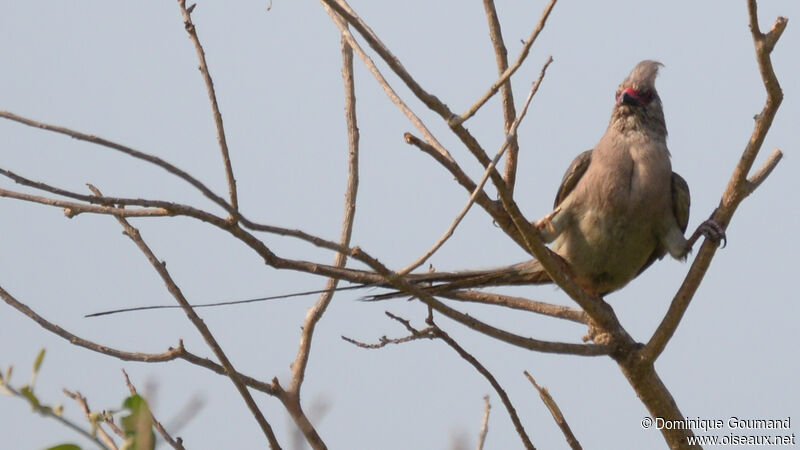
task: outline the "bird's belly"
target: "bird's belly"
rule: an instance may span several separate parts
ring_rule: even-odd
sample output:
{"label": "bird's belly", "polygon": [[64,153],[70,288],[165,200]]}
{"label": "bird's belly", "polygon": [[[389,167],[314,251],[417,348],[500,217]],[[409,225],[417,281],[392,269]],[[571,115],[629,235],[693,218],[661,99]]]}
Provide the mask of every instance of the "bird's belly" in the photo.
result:
{"label": "bird's belly", "polygon": [[637,275],[656,247],[657,241],[652,224],[647,221],[630,219],[636,214],[617,214],[599,211],[586,211],[576,224],[558,238],[554,244],[554,250],[569,262],[578,278],[598,292],[602,293],[619,289]]}

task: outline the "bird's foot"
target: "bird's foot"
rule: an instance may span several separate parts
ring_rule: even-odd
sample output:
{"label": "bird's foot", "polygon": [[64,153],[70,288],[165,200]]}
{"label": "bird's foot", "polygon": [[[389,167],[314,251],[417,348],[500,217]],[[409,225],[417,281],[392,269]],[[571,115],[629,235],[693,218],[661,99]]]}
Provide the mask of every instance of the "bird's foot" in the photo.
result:
{"label": "bird's foot", "polygon": [[698,238],[702,236],[716,244],[721,248],[725,248],[727,241],[725,231],[721,225],[717,221],[712,218],[710,218],[698,226],[697,230],[693,234],[688,241],[690,249]]}
{"label": "bird's foot", "polygon": [[553,238],[551,237],[556,235],[555,225],[551,222],[553,217],[560,212],[560,208],[556,208],[556,209],[547,215],[537,221],[532,223],[536,228],[539,232],[541,239],[546,242],[550,242]]}

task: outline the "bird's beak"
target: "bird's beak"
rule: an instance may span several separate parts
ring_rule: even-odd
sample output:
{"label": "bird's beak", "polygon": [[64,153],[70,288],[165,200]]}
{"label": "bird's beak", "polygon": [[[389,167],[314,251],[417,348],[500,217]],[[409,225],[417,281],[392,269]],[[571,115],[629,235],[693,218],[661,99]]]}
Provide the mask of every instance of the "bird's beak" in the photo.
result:
{"label": "bird's beak", "polygon": [[617,100],[617,104],[619,105],[640,106],[642,103],[642,98],[634,89],[629,87],[623,90],[619,95]]}

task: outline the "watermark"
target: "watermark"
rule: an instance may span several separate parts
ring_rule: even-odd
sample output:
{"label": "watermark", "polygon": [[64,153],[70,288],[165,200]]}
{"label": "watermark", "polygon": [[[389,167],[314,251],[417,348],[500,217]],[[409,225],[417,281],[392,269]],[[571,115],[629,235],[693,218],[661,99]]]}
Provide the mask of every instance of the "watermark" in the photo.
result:
{"label": "watermark", "polygon": [[735,416],[724,418],[699,418],[666,419],[659,417],[643,417],[640,425],[644,429],[669,430],[693,430],[697,435],[687,437],[688,443],[694,445],[748,446],[752,445],[771,446],[793,446],[797,445],[795,434],[791,431],[792,425],[792,417],[768,418],[759,418]]}

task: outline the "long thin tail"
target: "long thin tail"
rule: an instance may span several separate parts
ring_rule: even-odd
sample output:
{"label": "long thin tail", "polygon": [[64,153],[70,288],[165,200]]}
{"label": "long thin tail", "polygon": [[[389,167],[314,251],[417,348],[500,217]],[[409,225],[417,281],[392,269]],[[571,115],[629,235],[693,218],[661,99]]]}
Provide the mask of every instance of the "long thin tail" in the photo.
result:
{"label": "long thin tail", "polygon": [[[491,286],[510,285],[543,284],[552,283],[551,279],[536,259],[508,266],[482,270],[451,272],[433,272],[424,274],[412,275],[410,278],[428,293],[434,295],[457,290]],[[407,296],[408,293],[397,291],[366,297],[364,301],[375,301]]]}
{"label": "long thin tail", "polygon": [[[463,289],[491,286],[504,285],[543,284],[552,282],[537,260],[532,260],[512,265],[490,269],[481,270],[450,272],[433,272],[409,275],[410,279],[422,287],[432,295]],[[198,304],[192,304],[193,308],[225,306],[274,300],[322,293],[330,290],[322,289],[287,294],[238,300]],[[128,312],[159,309],[176,309],[182,306],[174,305],[159,305],[141,306],[98,312],[85,315],[85,317],[95,317]],[[398,291],[394,291],[388,293],[365,297],[364,301],[374,301],[406,296],[409,294]],[[332,291],[338,291],[382,287],[391,287],[377,284],[366,284],[338,287]]]}

